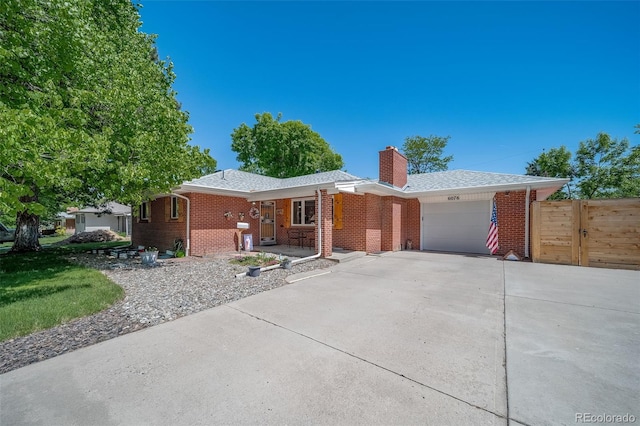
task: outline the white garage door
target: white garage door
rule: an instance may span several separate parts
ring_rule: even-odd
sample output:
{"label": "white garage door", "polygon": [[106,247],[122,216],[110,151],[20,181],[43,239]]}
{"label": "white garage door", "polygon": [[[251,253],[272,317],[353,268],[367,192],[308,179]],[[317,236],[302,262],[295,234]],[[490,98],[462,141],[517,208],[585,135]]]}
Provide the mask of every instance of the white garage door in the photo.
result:
{"label": "white garage door", "polygon": [[491,200],[466,201],[435,203],[422,203],[423,221],[422,239],[423,243],[422,249],[431,250],[489,254],[489,250],[485,247],[490,218]]}

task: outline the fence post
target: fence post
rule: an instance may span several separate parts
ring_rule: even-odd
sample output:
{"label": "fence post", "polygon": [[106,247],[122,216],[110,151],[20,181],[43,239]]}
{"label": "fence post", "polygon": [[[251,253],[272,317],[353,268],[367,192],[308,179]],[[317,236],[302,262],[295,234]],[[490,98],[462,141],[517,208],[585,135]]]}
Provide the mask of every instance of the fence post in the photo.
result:
{"label": "fence post", "polygon": [[534,263],[538,263],[540,258],[540,253],[541,247],[540,243],[541,237],[541,227],[540,229],[541,222],[540,201],[535,201],[530,205],[531,213],[531,237],[532,259]]}
{"label": "fence post", "polygon": [[588,234],[587,232],[589,220],[588,221],[589,204],[589,200],[575,200],[579,205],[577,217],[578,224],[577,227],[577,233],[578,237],[580,254],[579,255],[579,266],[589,266],[589,251]]}

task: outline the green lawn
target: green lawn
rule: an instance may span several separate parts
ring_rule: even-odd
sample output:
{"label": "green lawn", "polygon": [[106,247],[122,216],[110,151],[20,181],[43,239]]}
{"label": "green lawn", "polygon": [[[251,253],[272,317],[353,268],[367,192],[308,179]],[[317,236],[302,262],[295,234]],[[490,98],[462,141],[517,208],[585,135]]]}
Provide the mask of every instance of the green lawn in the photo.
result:
{"label": "green lawn", "polygon": [[[64,240],[70,237],[70,235],[60,236],[54,235],[52,236],[48,236],[40,238],[39,237],[39,241],[42,246],[47,246]],[[0,244],[0,253],[8,251],[12,246],[14,242],[7,242]]]}
{"label": "green lawn", "polygon": [[46,248],[37,253],[0,254],[0,341],[29,334],[39,330],[46,329],[105,309],[124,297],[124,290],[98,271],[73,264],[66,259],[67,255],[75,251],[101,247],[122,246],[123,242],[106,243],[80,244],[65,246],[58,248]]}

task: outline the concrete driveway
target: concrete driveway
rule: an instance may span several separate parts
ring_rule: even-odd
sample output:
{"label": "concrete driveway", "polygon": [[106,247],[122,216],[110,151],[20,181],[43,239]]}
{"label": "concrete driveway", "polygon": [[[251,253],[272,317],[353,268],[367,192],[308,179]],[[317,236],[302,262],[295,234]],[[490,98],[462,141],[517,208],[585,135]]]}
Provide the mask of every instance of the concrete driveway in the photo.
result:
{"label": "concrete driveway", "polygon": [[497,261],[493,258],[400,251],[379,257],[369,257],[335,267],[332,272],[16,370],[0,376],[0,424],[250,424],[526,424],[575,424],[577,416],[640,416],[637,408],[640,397],[640,273],[636,272]]}

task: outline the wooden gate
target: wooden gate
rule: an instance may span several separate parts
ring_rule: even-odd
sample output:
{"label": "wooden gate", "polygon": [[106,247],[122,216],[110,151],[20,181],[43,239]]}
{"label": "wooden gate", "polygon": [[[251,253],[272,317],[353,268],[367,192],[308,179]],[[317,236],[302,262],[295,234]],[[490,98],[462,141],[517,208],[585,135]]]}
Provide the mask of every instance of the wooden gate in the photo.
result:
{"label": "wooden gate", "polygon": [[531,233],[532,255],[534,262],[615,268],[633,269],[640,270],[640,199],[613,199],[609,200],[574,200],[534,202],[531,207],[532,213]]}

